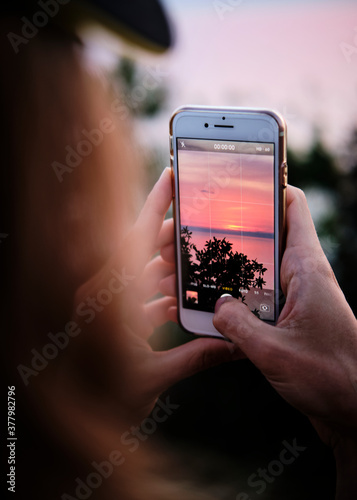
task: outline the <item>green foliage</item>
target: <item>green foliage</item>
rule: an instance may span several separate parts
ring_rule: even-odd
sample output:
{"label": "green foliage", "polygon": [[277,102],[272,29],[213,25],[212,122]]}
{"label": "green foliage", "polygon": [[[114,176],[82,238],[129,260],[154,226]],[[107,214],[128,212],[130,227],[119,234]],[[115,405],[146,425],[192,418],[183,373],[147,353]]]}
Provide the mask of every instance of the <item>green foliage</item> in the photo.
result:
{"label": "green foliage", "polygon": [[123,57],[120,61],[116,70],[114,76],[119,82],[122,94],[121,97],[123,101],[134,116],[145,117],[152,117],[158,113],[162,108],[166,100],[166,91],[164,87],[158,83],[150,74],[147,69],[138,65],[131,59]]}
{"label": "green foliage", "polygon": [[334,159],[326,150],[320,140],[317,140],[312,147],[306,156],[299,156],[291,150],[288,151],[288,162],[289,168],[288,175],[290,184],[303,188],[316,186],[330,189],[334,189],[339,178],[340,174]]}
{"label": "green foliage", "polygon": [[[355,287],[357,280],[357,150],[357,129],[352,134],[344,155],[337,151],[336,158],[329,154],[321,142],[317,140],[306,156],[299,156],[292,151],[288,151],[289,177],[289,183],[305,190],[312,188],[319,188],[323,191],[332,194],[333,204],[328,214],[319,221],[315,221],[317,231],[325,252],[333,267],[340,285],[350,305],[355,313],[357,312],[357,293]],[[339,168],[337,159],[344,164],[345,169]]]}
{"label": "green foliage", "polygon": [[137,69],[136,71],[136,66],[133,60],[123,57],[120,61],[117,71],[118,76],[120,77],[125,88],[128,89],[132,88],[135,84],[136,75]]}
{"label": "green foliage", "polygon": [[357,277],[357,173],[357,129],[352,134],[348,147],[347,154],[345,159],[348,167],[347,171],[341,173],[339,181],[336,187],[337,201],[337,224],[338,248],[336,262],[334,267],[341,287],[349,303],[355,314],[357,314],[357,293],[356,289]]}

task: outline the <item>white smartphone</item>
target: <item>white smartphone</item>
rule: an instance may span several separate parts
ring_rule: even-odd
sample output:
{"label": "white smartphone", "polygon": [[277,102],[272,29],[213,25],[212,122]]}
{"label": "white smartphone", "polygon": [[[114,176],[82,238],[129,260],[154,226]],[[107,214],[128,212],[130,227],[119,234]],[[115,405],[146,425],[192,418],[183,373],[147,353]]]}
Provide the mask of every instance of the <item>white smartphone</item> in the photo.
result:
{"label": "white smartphone", "polygon": [[212,324],[215,303],[220,296],[227,293],[243,301],[260,319],[273,323],[277,321],[284,298],[280,288],[280,265],[285,237],[286,188],[287,184],[286,140],[286,125],[283,118],[276,112],[264,109],[222,108],[188,106],[177,109],[170,120],[170,153],[174,182],[174,207],[178,310],[180,324],[187,331],[200,335],[222,337]]}

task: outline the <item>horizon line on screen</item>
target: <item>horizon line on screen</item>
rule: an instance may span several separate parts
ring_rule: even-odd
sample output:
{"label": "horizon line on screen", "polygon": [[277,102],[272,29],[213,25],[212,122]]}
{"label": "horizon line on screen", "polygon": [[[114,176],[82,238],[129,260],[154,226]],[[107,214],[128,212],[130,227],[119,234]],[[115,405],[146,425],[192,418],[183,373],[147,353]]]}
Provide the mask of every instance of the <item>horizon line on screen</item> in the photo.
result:
{"label": "horizon line on screen", "polygon": [[180,226],[182,228],[186,227],[190,230],[201,232],[214,233],[214,232],[222,234],[242,236],[246,236],[254,238],[259,238],[274,239],[274,233],[265,232],[257,231],[237,230],[220,228],[209,228],[201,226],[190,226],[185,224]]}

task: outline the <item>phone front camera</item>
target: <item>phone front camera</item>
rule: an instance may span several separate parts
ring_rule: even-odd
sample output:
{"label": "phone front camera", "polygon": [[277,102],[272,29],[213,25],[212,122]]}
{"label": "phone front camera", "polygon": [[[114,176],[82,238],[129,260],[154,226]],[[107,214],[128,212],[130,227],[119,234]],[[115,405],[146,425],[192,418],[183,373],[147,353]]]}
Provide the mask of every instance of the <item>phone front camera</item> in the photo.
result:
{"label": "phone front camera", "polygon": [[222,120],[225,120],[225,116],[224,117],[223,115]]}
{"label": "phone front camera", "polygon": [[204,125],[207,129],[208,127],[208,123],[205,123]]}

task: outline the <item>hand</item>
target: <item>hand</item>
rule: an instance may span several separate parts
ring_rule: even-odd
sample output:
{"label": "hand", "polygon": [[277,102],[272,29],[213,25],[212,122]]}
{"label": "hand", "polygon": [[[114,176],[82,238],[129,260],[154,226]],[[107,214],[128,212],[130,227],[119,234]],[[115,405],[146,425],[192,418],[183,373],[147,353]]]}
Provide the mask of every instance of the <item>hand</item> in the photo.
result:
{"label": "hand", "polygon": [[333,426],[344,426],[357,427],[357,325],[356,320],[345,299],[319,243],[304,195],[300,190],[289,186],[287,218],[288,229],[286,249],[281,263],[281,282],[286,302],[275,327],[261,321],[243,304],[232,298],[219,299],[214,318],[214,326],[223,334],[234,342],[258,367],[277,391],[289,402],[312,418],[329,423]]}
{"label": "hand", "polygon": [[349,456],[353,455],[357,459],[356,444],[352,445],[355,452],[351,453],[351,439],[356,443],[357,425],[357,325],[355,317],[345,299],[319,243],[304,195],[299,189],[288,186],[287,223],[288,227],[287,242],[281,265],[281,282],[286,301],[276,326],[268,325],[253,315],[245,305],[232,298],[222,298],[217,301],[213,324],[224,335],[237,345],[260,370],[283,398],[308,416],[324,441],[337,449],[341,445],[345,449],[348,441]]}
{"label": "hand", "polygon": [[[147,416],[153,407],[158,396],[176,382],[199,371],[227,360],[235,359],[240,353],[233,354],[227,343],[221,340],[204,338],[198,339],[166,352],[153,352],[147,340],[153,332],[154,328],[176,317],[176,298],[167,296],[148,301],[162,288],[161,283],[173,282],[175,267],[172,261],[173,237],[173,220],[163,220],[172,200],[170,169],[166,169],[150,194],[137,221],[125,238],[118,252],[97,275],[81,286],[76,295],[74,310],[75,314],[74,318],[84,332],[80,335],[83,345],[76,351],[81,360],[84,352],[90,352],[88,363],[94,365],[95,383],[102,381],[101,395],[106,392],[112,403],[114,397],[122,415],[132,422],[136,422]],[[107,300],[107,305],[96,305],[97,311],[91,316],[81,316],[77,313],[83,311],[79,305],[88,303],[88,298],[95,297],[101,304]],[[162,255],[151,257],[161,249]]]}

